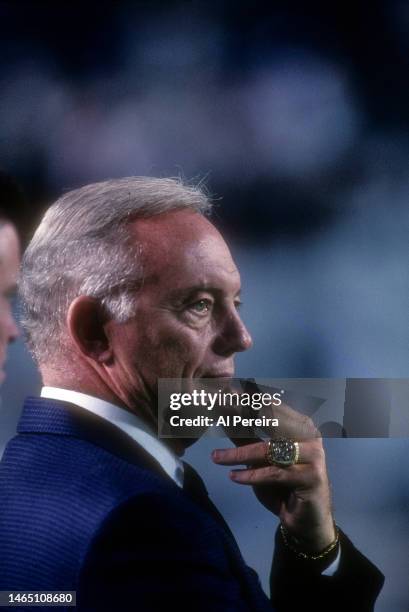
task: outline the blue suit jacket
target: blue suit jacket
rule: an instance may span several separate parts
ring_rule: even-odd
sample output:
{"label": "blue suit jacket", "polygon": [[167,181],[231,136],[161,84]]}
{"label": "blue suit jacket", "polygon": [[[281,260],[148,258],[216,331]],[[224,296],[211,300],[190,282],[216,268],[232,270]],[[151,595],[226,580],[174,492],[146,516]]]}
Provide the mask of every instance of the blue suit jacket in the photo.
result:
{"label": "blue suit jacket", "polygon": [[[343,562],[335,578],[322,577],[315,567],[296,560],[277,542],[271,580],[273,592],[272,601],[265,596],[255,572],[246,565],[229,529],[207,496],[202,482],[188,466],[187,477],[193,484],[188,491],[180,489],[163,471],[159,464],[131,439],[106,421],[76,406],[53,400],[28,398],[18,428],[18,435],[9,442],[0,465],[0,590],[75,590],[77,594],[77,609],[82,611],[119,610],[155,611],[165,608],[194,611],[263,611],[296,609],[303,589],[301,602],[319,609],[328,597],[342,599],[342,606],[359,602],[358,610],[370,610],[382,583],[382,577],[376,568],[357,551],[343,534]],[[344,595],[350,585],[360,590],[351,600]],[[339,609],[331,605],[322,609]]]}

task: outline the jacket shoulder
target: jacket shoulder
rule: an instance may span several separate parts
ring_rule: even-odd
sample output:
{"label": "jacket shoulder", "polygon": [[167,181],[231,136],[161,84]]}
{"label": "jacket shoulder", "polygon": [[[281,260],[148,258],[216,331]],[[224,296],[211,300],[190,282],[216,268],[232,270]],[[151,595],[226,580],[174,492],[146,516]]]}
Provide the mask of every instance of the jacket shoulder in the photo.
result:
{"label": "jacket shoulder", "polygon": [[169,497],[177,486],[172,482],[141,465],[130,463],[85,440],[49,434],[21,434],[12,439],[7,447],[0,465],[0,547],[2,551],[0,558],[0,585],[8,589],[56,587],[69,588],[74,583],[79,561],[85,554],[91,540],[109,515],[128,500],[153,496]]}

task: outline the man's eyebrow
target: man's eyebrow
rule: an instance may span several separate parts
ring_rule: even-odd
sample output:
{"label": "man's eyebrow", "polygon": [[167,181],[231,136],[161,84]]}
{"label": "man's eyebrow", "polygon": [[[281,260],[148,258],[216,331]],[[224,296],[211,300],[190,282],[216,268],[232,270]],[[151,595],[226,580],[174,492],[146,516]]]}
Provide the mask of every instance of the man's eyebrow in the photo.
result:
{"label": "man's eyebrow", "polygon": [[[190,296],[201,291],[205,291],[210,293],[219,294],[223,293],[224,289],[220,287],[217,287],[203,283],[204,284],[199,284],[188,287],[173,290],[170,294],[171,299],[178,299]],[[239,297],[241,292],[241,287],[235,292],[234,297]]]}

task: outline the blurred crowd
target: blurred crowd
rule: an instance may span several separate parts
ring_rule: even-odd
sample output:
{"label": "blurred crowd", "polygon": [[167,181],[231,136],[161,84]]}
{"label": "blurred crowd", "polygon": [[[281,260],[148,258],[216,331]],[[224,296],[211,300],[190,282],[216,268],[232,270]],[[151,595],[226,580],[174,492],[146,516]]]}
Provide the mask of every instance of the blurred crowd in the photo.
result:
{"label": "blurred crowd", "polygon": [[[80,7],[0,4],[1,53],[0,167],[22,182],[35,213],[27,218],[28,234],[43,206],[62,191],[91,181],[125,175],[178,175],[207,184],[216,201],[218,222],[232,239],[244,269],[249,324],[260,330],[257,354],[246,358],[245,366],[261,375],[327,376],[406,376],[408,368],[406,241],[408,218],[409,99],[408,60],[409,7],[404,1],[344,4],[306,4],[302,2],[240,3],[132,2],[91,4]],[[271,337],[278,351],[271,351]]]}

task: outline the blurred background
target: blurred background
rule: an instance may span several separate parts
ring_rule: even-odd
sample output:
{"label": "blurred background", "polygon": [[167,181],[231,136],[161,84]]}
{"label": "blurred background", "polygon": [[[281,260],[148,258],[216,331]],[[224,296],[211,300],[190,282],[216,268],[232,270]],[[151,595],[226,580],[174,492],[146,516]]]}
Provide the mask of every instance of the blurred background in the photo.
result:
{"label": "blurred background", "polygon": [[[14,175],[26,193],[22,227],[28,238],[46,206],[64,191],[95,181],[129,175],[180,176],[206,185],[216,204],[215,221],[228,238],[242,274],[244,293],[243,316],[254,338],[254,349],[238,358],[237,376],[256,377],[409,377],[408,258],[409,192],[409,2],[400,0],[341,2],[236,2],[103,2],[64,7],[0,2],[0,170]],[[400,612],[409,608],[409,537],[409,439],[385,440],[326,440],[337,520],[356,544],[384,571],[387,580],[376,611]],[[276,522],[253,498],[251,491],[229,482],[224,468],[212,466],[209,457],[214,440],[201,440],[186,457],[201,469],[213,498],[235,531],[246,560],[258,571],[266,589]],[[40,382],[34,365],[20,340],[10,349],[7,380],[1,389],[0,452],[15,429],[23,396],[39,392]]]}

